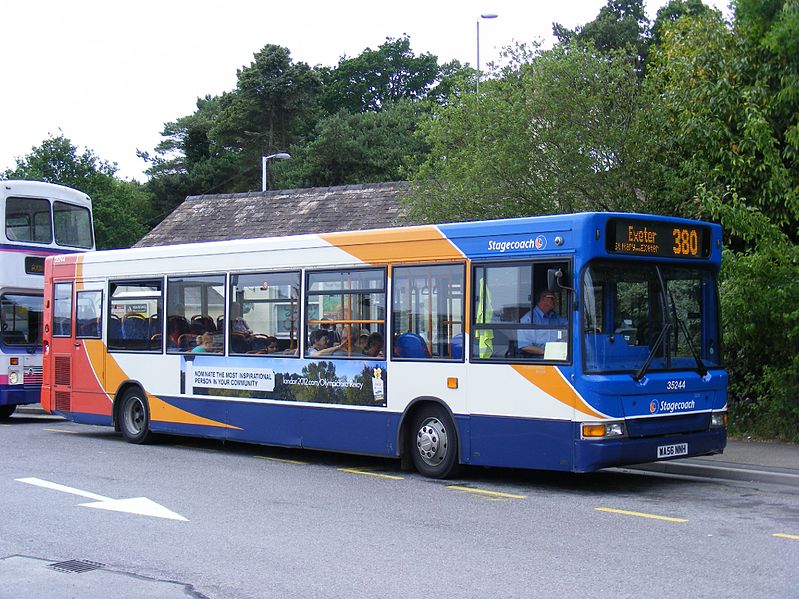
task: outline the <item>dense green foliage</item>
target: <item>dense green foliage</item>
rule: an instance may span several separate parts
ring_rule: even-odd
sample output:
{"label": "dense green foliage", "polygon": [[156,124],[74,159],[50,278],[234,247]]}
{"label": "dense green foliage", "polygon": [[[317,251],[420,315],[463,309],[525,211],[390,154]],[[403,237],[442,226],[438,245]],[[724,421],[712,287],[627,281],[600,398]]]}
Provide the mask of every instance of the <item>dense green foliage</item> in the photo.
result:
{"label": "dense green foliage", "polygon": [[571,31],[555,23],[556,45],[548,50],[520,45],[508,49],[502,65],[487,74],[476,94],[474,70],[456,63],[442,64],[431,53],[414,54],[407,37],[394,39],[326,68],[293,61],[289,49],[269,44],[254,54],[252,63],[238,70],[236,87],[223,95],[198,98],[195,112],[165,124],[160,145],[147,158],[149,179],[145,185],[115,180],[115,169],[88,150],[82,155],[63,137],[49,139],[4,175],[56,181],[85,190],[94,197],[98,248],[127,245],[166,216],[186,195],[257,190],[261,185],[261,156],[288,151],[293,159],[270,163],[270,188],[305,187],[409,179],[413,188],[407,204],[414,217],[436,222],[588,210],[622,210],[706,218],[722,223],[726,243],[721,285],[725,363],[730,373],[730,409],[733,431],[799,440],[799,76],[799,0],[734,0],[731,23],[698,0],[671,0],[650,23],[641,0],[609,0],[594,20]]}
{"label": "dense green foliage", "polygon": [[269,188],[304,187],[394,180],[406,177],[406,169],[426,153],[426,144],[415,135],[421,111],[432,103],[445,102],[452,79],[464,70],[458,63],[439,65],[436,57],[430,54],[414,55],[407,37],[387,40],[375,50],[367,48],[357,58],[342,57],[336,67],[313,67],[293,61],[287,48],[269,45],[254,55],[254,62],[238,71],[236,88],[220,96],[198,99],[196,112],[164,125],[163,140],[153,156],[143,156],[151,162],[149,187],[154,195],[154,205],[161,218],[190,194],[250,191],[261,188],[261,156],[287,151],[293,159],[269,163]]}
{"label": "dense green foliage", "polygon": [[50,137],[23,159],[18,159],[15,168],[6,170],[2,176],[7,179],[30,179],[62,184],[82,190],[91,197],[95,222],[95,244],[98,249],[127,247],[139,240],[147,230],[141,217],[148,211],[149,196],[139,183],[122,181],[114,177],[116,166],[101,160],[89,149],[79,154],[77,148],[63,136]]}

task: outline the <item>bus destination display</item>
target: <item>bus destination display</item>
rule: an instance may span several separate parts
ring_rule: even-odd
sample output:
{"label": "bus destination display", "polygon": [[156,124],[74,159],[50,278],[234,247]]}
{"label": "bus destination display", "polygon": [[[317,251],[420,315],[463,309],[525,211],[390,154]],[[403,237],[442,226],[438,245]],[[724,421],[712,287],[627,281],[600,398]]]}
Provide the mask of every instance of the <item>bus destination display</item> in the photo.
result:
{"label": "bus destination display", "polygon": [[710,255],[710,232],[709,227],[691,224],[627,219],[610,219],[607,225],[606,249],[609,253],[697,259],[706,258]]}

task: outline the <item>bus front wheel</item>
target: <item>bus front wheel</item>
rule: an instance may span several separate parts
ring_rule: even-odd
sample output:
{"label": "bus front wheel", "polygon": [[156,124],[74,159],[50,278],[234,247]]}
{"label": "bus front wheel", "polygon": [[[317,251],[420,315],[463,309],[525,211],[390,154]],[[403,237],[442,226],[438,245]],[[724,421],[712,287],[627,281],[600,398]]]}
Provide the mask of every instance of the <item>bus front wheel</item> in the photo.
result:
{"label": "bus front wheel", "polygon": [[432,478],[446,478],[455,474],[459,466],[458,461],[458,448],[457,435],[451,418],[445,409],[438,405],[431,405],[423,408],[414,417],[408,445],[415,467],[419,473]]}
{"label": "bus front wheel", "polygon": [[141,389],[137,388],[132,388],[125,392],[121,400],[119,415],[120,429],[125,440],[131,443],[138,444],[143,444],[148,442],[152,439],[152,434],[149,428],[149,408],[147,402]]}
{"label": "bus front wheel", "polygon": [[10,417],[15,411],[17,406],[14,403],[9,405],[0,405],[0,419],[6,419]]}

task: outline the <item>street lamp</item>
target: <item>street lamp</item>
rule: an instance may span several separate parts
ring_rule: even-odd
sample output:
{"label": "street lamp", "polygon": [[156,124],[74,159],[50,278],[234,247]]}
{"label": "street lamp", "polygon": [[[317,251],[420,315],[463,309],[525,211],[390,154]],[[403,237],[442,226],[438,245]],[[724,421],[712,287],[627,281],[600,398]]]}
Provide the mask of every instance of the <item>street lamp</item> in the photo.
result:
{"label": "street lamp", "polygon": [[477,92],[479,95],[479,87],[481,71],[480,70],[480,19],[492,19],[497,18],[498,14],[488,14],[481,14],[479,19],[476,22],[476,42],[477,58],[476,62],[477,70]]}
{"label": "street lamp", "polygon": [[268,191],[268,181],[267,164],[270,159],[282,160],[289,159],[292,157],[287,153],[281,152],[262,157],[262,192]]}

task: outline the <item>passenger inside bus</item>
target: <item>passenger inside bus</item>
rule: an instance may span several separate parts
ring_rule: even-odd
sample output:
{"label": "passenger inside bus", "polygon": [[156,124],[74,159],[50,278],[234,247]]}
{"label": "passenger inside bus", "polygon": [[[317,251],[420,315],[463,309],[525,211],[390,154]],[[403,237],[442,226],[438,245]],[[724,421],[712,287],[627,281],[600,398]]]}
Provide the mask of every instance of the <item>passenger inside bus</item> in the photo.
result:
{"label": "passenger inside bus", "polygon": [[383,357],[384,353],[384,337],[378,332],[374,332],[369,335],[367,339],[365,348],[363,350],[363,355],[370,357]]}
{"label": "passenger inside bus", "polygon": [[193,353],[221,353],[221,349],[214,342],[214,334],[207,332],[197,336],[197,345],[190,351]]}

